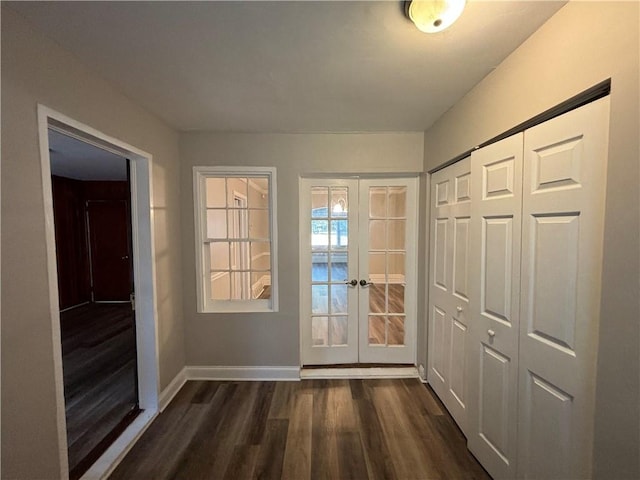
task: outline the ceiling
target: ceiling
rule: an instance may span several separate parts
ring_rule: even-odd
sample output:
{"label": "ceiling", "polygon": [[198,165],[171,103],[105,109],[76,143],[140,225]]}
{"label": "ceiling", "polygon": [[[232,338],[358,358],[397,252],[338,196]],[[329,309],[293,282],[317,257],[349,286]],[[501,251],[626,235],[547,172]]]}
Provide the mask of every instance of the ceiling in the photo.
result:
{"label": "ceiling", "polygon": [[49,129],[49,145],[51,168],[51,174],[63,177],[86,181],[91,180],[107,180],[111,181],[127,179],[127,163],[126,159],[102,149],[77,139]]}
{"label": "ceiling", "polygon": [[562,6],[565,1],[469,1],[459,21],[439,34],[423,34],[403,15],[403,1],[191,2],[8,2],[11,8],[23,15],[38,28],[135,101],[179,130],[204,130],[234,132],[326,132],[423,131],[470,90]]}

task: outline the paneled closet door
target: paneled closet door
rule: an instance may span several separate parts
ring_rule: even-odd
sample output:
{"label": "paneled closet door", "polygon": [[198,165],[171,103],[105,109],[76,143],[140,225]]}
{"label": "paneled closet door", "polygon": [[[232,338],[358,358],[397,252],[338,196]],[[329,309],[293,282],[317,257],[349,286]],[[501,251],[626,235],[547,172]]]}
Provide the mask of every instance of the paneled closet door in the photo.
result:
{"label": "paneled closet door", "polygon": [[599,320],[609,115],[609,99],[605,98],[592,103],[525,131],[525,157],[523,215],[523,244],[519,387],[518,475],[522,478],[591,478],[595,383]]}
{"label": "paneled closet door", "polygon": [[466,158],[457,163],[435,173],[431,176],[431,220],[430,231],[431,259],[428,283],[429,287],[429,339],[427,380],[454,418],[462,430],[466,432],[466,407],[467,401],[465,365],[467,334],[469,322],[469,272],[468,265],[470,241],[471,188],[470,159]]}
{"label": "paneled closet door", "polygon": [[516,472],[518,343],[519,323],[521,231],[523,134],[518,134],[471,153],[471,221],[470,286],[471,319],[469,327],[468,370],[468,447],[493,478],[515,478]]}

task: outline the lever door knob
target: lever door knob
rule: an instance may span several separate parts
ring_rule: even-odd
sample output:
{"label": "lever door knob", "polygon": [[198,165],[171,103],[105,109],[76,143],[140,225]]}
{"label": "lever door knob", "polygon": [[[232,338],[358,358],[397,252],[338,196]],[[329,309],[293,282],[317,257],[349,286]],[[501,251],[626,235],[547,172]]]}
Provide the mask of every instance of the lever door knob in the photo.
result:
{"label": "lever door knob", "polygon": [[355,279],[350,280],[352,281],[348,281],[344,282],[346,284],[355,287],[358,283],[359,282]]}
{"label": "lever door knob", "polygon": [[370,282],[365,281],[367,280],[361,279],[359,283],[361,284],[359,285],[363,287],[373,284]]}
{"label": "lever door knob", "polygon": [[488,335],[493,338],[495,335],[495,331],[494,331],[491,329],[490,328],[487,332]]}

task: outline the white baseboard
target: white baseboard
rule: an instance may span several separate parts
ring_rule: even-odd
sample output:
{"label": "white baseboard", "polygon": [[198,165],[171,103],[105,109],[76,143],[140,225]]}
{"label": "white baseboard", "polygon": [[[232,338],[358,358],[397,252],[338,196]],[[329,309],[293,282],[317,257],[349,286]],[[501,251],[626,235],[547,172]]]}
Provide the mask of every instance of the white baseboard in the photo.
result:
{"label": "white baseboard", "polygon": [[239,380],[252,381],[296,381],[300,380],[300,367],[296,366],[185,366],[187,380]]}
{"label": "white baseboard", "polygon": [[161,392],[159,396],[158,407],[160,412],[162,412],[188,380],[187,375],[187,367],[183,367],[183,369],[179,372],[165,389]]}
{"label": "white baseboard", "polygon": [[300,373],[301,379],[374,379],[397,378],[419,378],[418,370],[414,367],[364,367],[360,368],[318,368],[302,369]]}

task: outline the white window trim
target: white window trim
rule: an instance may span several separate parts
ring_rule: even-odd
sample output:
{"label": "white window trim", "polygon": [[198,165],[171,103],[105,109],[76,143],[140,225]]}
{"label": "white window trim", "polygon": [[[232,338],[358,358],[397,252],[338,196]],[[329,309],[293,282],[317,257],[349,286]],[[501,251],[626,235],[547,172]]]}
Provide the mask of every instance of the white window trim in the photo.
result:
{"label": "white window trim", "polygon": [[[276,167],[239,167],[217,166],[195,166],[193,171],[194,210],[195,228],[197,313],[230,313],[253,312],[278,312],[278,277],[277,268],[278,264],[277,253],[278,249],[277,234],[277,196]],[[240,177],[269,176],[269,220],[271,236],[271,271],[270,275],[271,295],[270,300],[212,300],[207,292],[210,287],[210,283],[205,282],[205,276],[210,275],[207,258],[204,252],[204,241],[206,229],[206,191],[205,178],[217,176],[233,176]]]}

